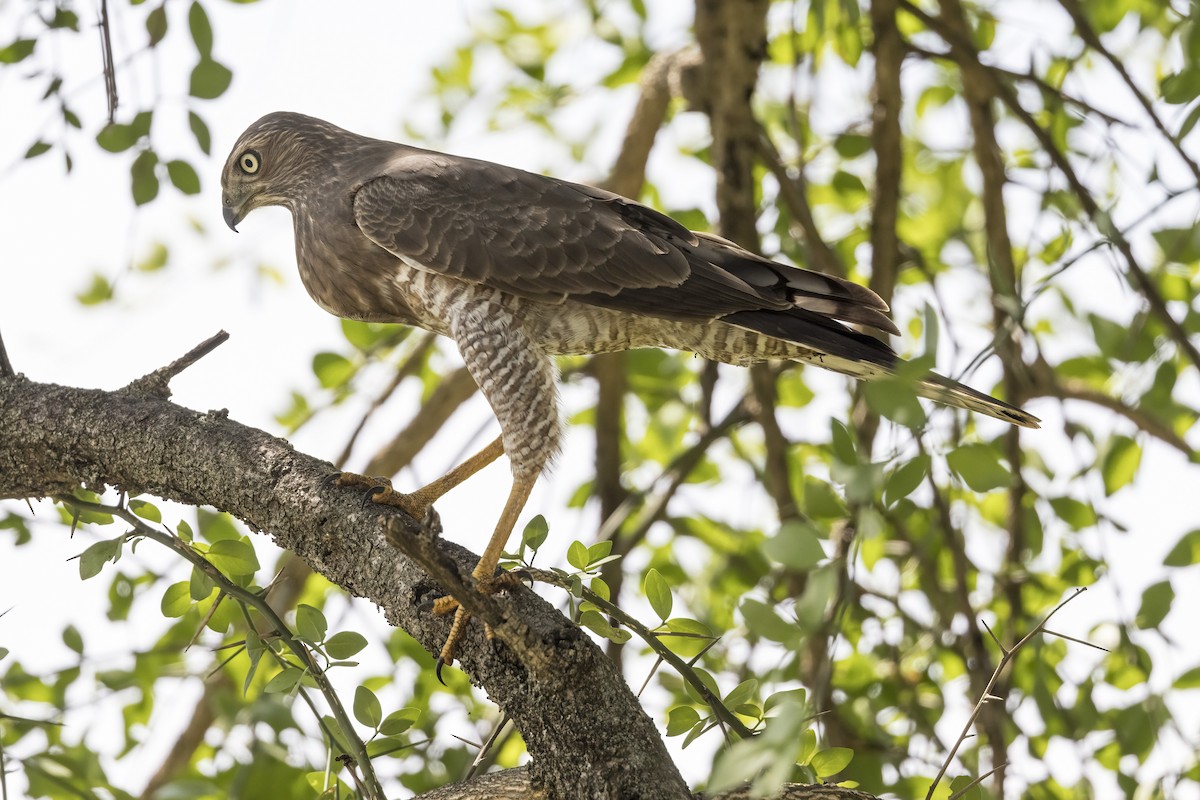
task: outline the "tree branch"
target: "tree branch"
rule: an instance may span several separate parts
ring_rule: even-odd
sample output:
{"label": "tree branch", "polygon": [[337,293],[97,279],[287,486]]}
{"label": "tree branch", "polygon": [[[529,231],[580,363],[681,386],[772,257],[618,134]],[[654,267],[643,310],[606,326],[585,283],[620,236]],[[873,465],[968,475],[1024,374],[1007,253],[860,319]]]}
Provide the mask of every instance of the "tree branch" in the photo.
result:
{"label": "tree branch", "polygon": [[[106,484],[195,505],[210,505],[243,519],[253,530],[270,531],[276,543],[297,553],[331,581],[382,606],[390,622],[404,628],[427,649],[436,653],[448,631],[449,619],[424,612],[423,600],[442,591],[427,575],[448,559],[465,576],[478,557],[456,545],[437,540],[421,564],[400,554],[383,540],[378,519],[383,516],[413,539],[422,540],[420,524],[393,509],[363,508],[359,494],[321,485],[333,466],[295,451],[284,441],[227,419],[222,412],[197,413],[156,397],[48,385],[16,377],[0,383],[0,498],[23,498],[68,493],[83,482],[98,488]],[[498,649],[473,626],[457,651],[464,669],[517,722],[533,760],[530,774],[554,796],[686,796],[686,788],[666,753],[658,733],[607,658],[583,633],[530,591],[517,587],[506,596],[458,595],[486,619],[498,620],[497,633],[510,647]]]}

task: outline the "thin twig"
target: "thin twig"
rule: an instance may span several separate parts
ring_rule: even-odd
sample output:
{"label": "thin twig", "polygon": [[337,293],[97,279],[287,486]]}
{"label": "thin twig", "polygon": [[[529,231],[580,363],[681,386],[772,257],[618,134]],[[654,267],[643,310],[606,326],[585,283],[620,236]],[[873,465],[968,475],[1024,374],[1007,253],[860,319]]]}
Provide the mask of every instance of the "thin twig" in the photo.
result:
{"label": "thin twig", "polygon": [[985,780],[993,775],[1006,768],[1009,764],[1003,763],[990,770],[986,773],[977,777],[966,786],[952,795],[948,800],[957,800],[965,796],[971,789],[980,784]]}
{"label": "thin twig", "polygon": [[[132,527],[135,535],[153,540],[181,556],[211,579],[217,587],[240,602],[255,609],[273,626],[275,635],[295,655],[318,686],[339,726],[342,737],[351,750],[354,760],[369,788],[367,796],[381,800],[385,796],[376,776],[364,743],[355,733],[352,721],[326,674],[305,645],[294,637],[286,623],[261,595],[238,585],[227,578],[211,563],[186,543],[172,534],[153,527],[124,507],[95,503],[70,496],[58,496],[57,500],[71,507],[109,514],[120,518]],[[312,711],[319,721],[322,717],[314,705]]]}
{"label": "thin twig", "polygon": [[1100,53],[1110,64],[1143,108],[1155,127],[1170,144],[1187,166],[1198,183],[1200,183],[1200,166],[1183,148],[1178,138],[1169,131],[1159,115],[1155,112],[1152,101],[1137,85],[1122,61],[1118,58],[1105,46],[1083,11],[1077,0],[1058,0],[1073,20],[1075,30],[1087,46]]}
{"label": "thin twig", "polygon": [[424,335],[396,371],[388,387],[373,400],[369,408],[365,411],[356,427],[348,439],[342,451],[333,463],[340,469],[345,466],[358,439],[367,423],[378,410],[395,392],[403,381],[417,372],[424,361],[425,356],[436,342],[437,336],[430,333]]}
{"label": "thin twig", "polygon": [[167,400],[171,394],[169,381],[229,339],[229,334],[222,330],[198,345],[180,358],[132,382],[122,390],[128,393],[161,397]]}
{"label": "thin twig", "polygon": [[[718,720],[727,725],[742,738],[747,738],[753,734],[722,701],[705,686],[691,666],[660,641],[660,636],[611,602],[583,586],[580,596],[601,609],[637,635],[663,660],[670,664],[710,707]],[[572,592],[572,581],[566,576],[554,571],[524,568],[518,572],[536,581],[559,587]]]}
{"label": "thin twig", "polygon": [[[995,95],[1034,136],[1067,182],[1093,226],[1115,246],[1126,263],[1131,282],[1146,300],[1151,310],[1163,325],[1168,335],[1183,355],[1194,365],[1200,368],[1200,349],[1192,341],[1183,324],[1170,313],[1164,296],[1134,254],[1132,246],[1119,229],[1112,225],[1110,215],[1102,209],[1097,201],[1083,184],[1066,155],[1055,143],[1051,134],[1019,103],[1013,90],[993,74],[985,72],[991,81]],[[950,28],[941,20],[930,15],[910,0],[898,0],[901,7],[943,38],[958,58],[978,61],[978,54],[973,43]]]}
{"label": "thin twig", "polygon": [[9,378],[15,376],[15,372],[12,366],[3,342],[2,336],[0,336],[0,378]]}
{"label": "thin twig", "polygon": [[110,26],[107,0],[101,0],[99,30],[101,40],[102,60],[102,65],[108,109],[108,121],[111,125],[115,120],[115,115],[118,104],[118,97],[116,83],[116,73],[113,56],[111,31]]}
{"label": "thin twig", "polygon": [[1015,657],[1022,648],[1035,636],[1043,632],[1049,620],[1068,603],[1086,591],[1086,587],[1080,587],[1072,594],[1063,600],[1044,616],[1039,624],[1018,641],[1015,645],[1006,651],[993,671],[992,675],[963,728],[962,732],[948,754],[926,795],[926,800],[931,800],[938,784],[948,769],[962,743],[969,737],[971,728],[985,704],[996,698],[990,694],[1001,673]]}
{"label": "thin twig", "polygon": [[470,780],[476,777],[482,768],[486,768],[485,758],[492,750],[502,734],[510,726],[511,717],[505,712],[489,737],[479,748],[479,752],[462,779],[464,781]]}

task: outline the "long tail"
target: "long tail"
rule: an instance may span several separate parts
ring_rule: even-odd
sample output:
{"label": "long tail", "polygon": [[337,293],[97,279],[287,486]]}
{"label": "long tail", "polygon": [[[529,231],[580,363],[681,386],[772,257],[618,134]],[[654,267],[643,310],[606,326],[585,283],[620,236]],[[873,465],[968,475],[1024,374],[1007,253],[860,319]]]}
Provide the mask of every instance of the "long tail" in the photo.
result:
{"label": "long tail", "polygon": [[979,413],[1023,427],[1036,429],[1040,427],[1040,420],[1032,415],[1016,407],[978,391],[970,387],[935,373],[929,373],[917,386],[917,393],[929,399],[948,405]]}
{"label": "long tail", "polygon": [[[879,379],[893,374],[901,360],[886,344],[875,338],[853,330],[826,316],[801,308],[794,308],[787,311],[756,311],[740,312],[723,317],[722,321],[758,333],[795,343],[802,350],[793,357],[863,380]],[[1029,428],[1040,428],[1039,419],[1016,407],[943,376],[930,372],[913,387],[920,396],[948,405],[979,413],[1013,424]]]}

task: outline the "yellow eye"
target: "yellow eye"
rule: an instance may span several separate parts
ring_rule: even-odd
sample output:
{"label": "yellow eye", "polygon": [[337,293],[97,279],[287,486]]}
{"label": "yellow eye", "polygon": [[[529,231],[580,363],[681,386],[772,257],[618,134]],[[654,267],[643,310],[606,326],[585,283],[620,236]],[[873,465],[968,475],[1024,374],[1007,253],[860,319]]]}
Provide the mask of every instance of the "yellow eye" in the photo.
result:
{"label": "yellow eye", "polygon": [[238,166],[246,174],[253,175],[259,170],[261,163],[260,155],[255,150],[247,150],[238,157]]}

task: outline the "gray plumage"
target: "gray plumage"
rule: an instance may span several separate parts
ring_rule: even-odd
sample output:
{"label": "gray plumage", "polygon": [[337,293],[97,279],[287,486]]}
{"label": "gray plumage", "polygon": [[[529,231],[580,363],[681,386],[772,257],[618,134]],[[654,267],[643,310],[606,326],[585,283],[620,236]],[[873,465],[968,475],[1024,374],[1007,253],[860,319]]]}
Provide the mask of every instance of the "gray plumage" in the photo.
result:
{"label": "gray plumage", "polygon": [[[293,211],[298,265],[305,286],[320,306],[341,317],[415,325],[453,338],[498,417],[515,473],[538,474],[552,453],[560,436],[551,355],[594,353],[649,346],[685,349],[724,362],[745,365],[769,359],[800,360],[865,379],[889,375],[899,360],[886,343],[847,327],[847,323],[896,334],[886,303],[870,290],[842,279],[772,262],[713,235],[691,232],[670,217],[613,193],[508,167],[359,136],[325,122],[294,113],[272,113],[253,123],[237,141],[222,174],[224,215],[231,228],[256,206],[282,205]],[[1019,409],[932,373],[915,387],[924,396],[1028,427],[1037,427],[1037,419]]]}

